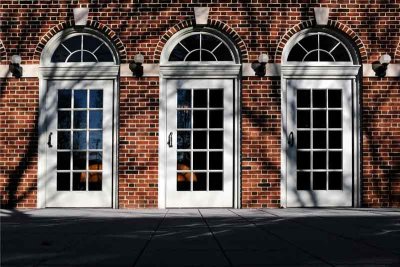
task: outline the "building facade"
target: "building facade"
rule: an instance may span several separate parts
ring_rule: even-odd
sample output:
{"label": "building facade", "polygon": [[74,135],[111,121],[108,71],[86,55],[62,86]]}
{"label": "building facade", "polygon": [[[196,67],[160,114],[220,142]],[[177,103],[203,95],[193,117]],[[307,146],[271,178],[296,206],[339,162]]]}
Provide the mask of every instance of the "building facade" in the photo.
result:
{"label": "building facade", "polygon": [[0,2],[1,23],[0,40],[0,189],[2,206],[12,208],[75,207],[144,208],[193,207],[269,208],[290,207],[400,207],[400,7],[400,1],[255,1],[11,1]]}

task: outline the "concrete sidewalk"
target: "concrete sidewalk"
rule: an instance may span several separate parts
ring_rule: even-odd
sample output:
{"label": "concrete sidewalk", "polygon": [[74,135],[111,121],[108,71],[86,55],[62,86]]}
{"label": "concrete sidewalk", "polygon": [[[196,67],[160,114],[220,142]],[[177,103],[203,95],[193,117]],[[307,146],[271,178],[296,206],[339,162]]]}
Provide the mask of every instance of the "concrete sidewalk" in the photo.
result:
{"label": "concrete sidewalk", "polygon": [[366,266],[400,266],[400,209],[336,209],[267,209],[257,210],[213,209],[126,210],[86,209],[52,209],[21,211],[1,210],[1,266],[176,266],[311,266]]}

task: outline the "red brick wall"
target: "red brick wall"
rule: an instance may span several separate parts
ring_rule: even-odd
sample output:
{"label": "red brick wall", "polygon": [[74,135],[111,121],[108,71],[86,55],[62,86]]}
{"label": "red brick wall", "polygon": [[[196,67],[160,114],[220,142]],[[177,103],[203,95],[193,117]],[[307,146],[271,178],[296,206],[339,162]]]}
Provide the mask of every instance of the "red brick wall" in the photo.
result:
{"label": "red brick wall", "polygon": [[[2,64],[8,64],[6,57],[20,53],[24,64],[38,64],[44,44],[57,32],[72,25],[72,8],[81,6],[90,8],[88,26],[99,30],[115,43],[123,64],[129,62],[138,51],[145,55],[145,63],[158,63],[163,44],[176,30],[190,25],[193,18],[193,6],[210,6],[210,23],[231,37],[241,52],[244,62],[254,62],[260,52],[269,52],[271,62],[280,63],[281,52],[289,37],[302,28],[313,26],[313,6],[328,6],[331,10],[329,27],[348,34],[360,51],[362,63],[370,63],[378,59],[381,54],[388,53],[400,64],[400,26],[398,19],[400,12],[400,1],[346,0],[312,1],[308,0],[278,1],[239,1],[183,0],[170,3],[155,0],[141,1],[124,0],[114,1],[65,1],[30,1],[2,0],[0,4],[1,30],[0,59]],[[158,78],[121,78],[119,181],[120,206],[126,208],[157,207],[158,123]],[[280,139],[280,78],[243,78],[243,141],[242,145],[243,169],[243,207],[279,207]],[[399,105],[398,78],[364,78],[362,101],[364,105],[363,122],[363,170],[362,185],[364,206],[400,205],[397,195],[400,193],[398,152],[395,147],[399,147],[398,120],[398,110],[387,110],[388,106],[395,108]],[[10,194],[19,207],[36,206],[37,154],[37,125],[30,120],[37,120],[38,88],[38,79],[8,79],[1,83],[1,120],[0,139],[1,169],[0,186],[4,205]],[[7,121],[18,115],[18,123]],[[390,127],[392,135],[387,134],[386,126]],[[384,112],[390,112],[390,122],[386,122],[388,115]],[[261,99],[256,99],[253,95],[260,95]],[[27,95],[25,87],[30,89]]]}
{"label": "red brick wall", "polygon": [[388,78],[381,79],[375,78],[363,78],[363,113],[362,122],[363,126],[362,130],[363,138],[363,154],[362,161],[363,167],[362,188],[363,194],[362,201],[365,206],[374,207],[400,206],[400,101],[400,80]]}
{"label": "red brick wall", "polygon": [[1,205],[4,207],[11,207],[32,208],[36,207],[37,185],[37,166],[38,128],[37,124],[38,114],[38,79],[13,79],[0,80],[0,142],[0,185]]}

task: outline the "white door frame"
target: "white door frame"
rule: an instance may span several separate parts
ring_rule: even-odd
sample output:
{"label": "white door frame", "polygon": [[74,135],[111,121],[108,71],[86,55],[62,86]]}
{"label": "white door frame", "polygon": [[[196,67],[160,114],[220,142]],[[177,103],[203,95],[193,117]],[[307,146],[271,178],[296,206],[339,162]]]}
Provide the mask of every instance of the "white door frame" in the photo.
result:
{"label": "white door frame", "polygon": [[297,64],[289,64],[281,66],[281,112],[282,116],[281,141],[281,207],[287,207],[287,187],[288,163],[287,159],[288,143],[287,134],[288,125],[287,118],[288,114],[287,107],[288,103],[287,98],[288,80],[293,79],[347,79],[352,81],[352,99],[351,108],[353,117],[352,126],[353,145],[352,150],[353,160],[352,165],[353,187],[352,202],[354,207],[360,207],[360,142],[361,138],[360,123],[360,106],[359,102],[360,94],[359,84],[357,80],[360,70],[361,65],[347,65],[331,63],[329,65],[322,63],[299,63]]}
{"label": "white door frame", "polygon": [[46,110],[46,98],[49,80],[100,80],[111,80],[113,84],[113,124],[112,128],[113,132],[112,145],[113,160],[112,169],[112,197],[113,209],[118,207],[118,150],[118,124],[119,96],[118,83],[119,65],[107,63],[93,63],[92,67],[90,63],[75,63],[68,66],[60,66],[60,64],[53,64],[40,67],[39,72],[39,109],[38,132],[39,136],[38,149],[38,183],[37,208],[46,208],[46,186],[49,178],[46,172],[47,166],[46,154],[47,150],[48,124]]}
{"label": "white door frame", "polygon": [[240,178],[240,113],[240,76],[241,64],[214,64],[216,65],[182,63],[178,65],[160,65],[160,92],[159,115],[159,169],[158,192],[158,207],[163,209],[166,208],[166,195],[167,155],[167,83],[169,79],[233,79],[234,89],[234,155],[233,178],[234,190],[233,194],[234,198],[234,208],[240,208],[241,185]]}

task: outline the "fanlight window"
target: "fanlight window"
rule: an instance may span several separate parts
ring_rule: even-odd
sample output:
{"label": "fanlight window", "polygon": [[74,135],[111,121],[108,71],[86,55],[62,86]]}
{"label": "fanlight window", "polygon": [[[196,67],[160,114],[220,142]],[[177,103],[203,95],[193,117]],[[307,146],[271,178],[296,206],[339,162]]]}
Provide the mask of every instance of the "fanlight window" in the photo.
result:
{"label": "fanlight window", "polygon": [[351,57],[349,52],[341,41],[333,36],[322,33],[311,33],[302,39],[296,44],[292,48],[288,56],[287,61],[308,62],[352,62]]}
{"label": "fanlight window", "polygon": [[52,56],[51,61],[53,63],[57,63],[64,62],[62,63],[79,62],[114,62],[114,58],[112,52],[105,42],[100,39],[96,37],[89,35],[85,35],[76,35],[63,41],[57,48]]}
{"label": "fanlight window", "polygon": [[233,61],[233,56],[230,50],[225,42],[218,38],[212,35],[204,33],[196,33],[189,36],[180,41],[174,48],[171,53],[169,57],[169,61]]}

